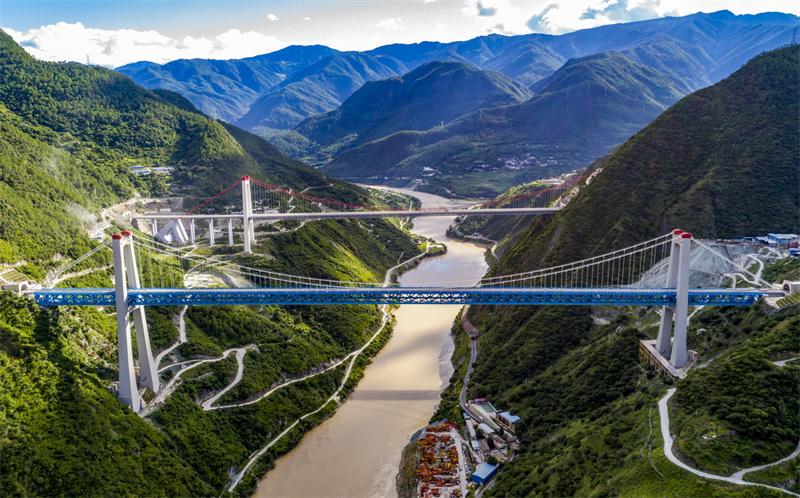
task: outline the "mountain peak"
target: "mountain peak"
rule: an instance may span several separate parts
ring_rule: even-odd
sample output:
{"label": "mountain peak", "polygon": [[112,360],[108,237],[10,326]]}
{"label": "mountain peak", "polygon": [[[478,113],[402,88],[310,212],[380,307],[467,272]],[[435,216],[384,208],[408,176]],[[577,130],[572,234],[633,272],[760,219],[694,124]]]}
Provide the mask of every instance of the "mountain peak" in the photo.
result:
{"label": "mountain peak", "polygon": [[[532,239],[517,257],[531,263],[531,253],[551,262],[579,259],[590,255],[579,241],[591,240],[604,247],[634,243],[679,227],[703,238],[731,238],[770,232],[793,232],[800,224],[800,206],[797,193],[800,171],[797,166],[800,103],[800,47],[796,45],[762,54],[721,82],[685,97],[622,145],[611,155],[596,163],[603,171],[544,228],[528,235]],[[757,188],[750,182],[757,178]],[[562,232],[570,236],[557,237]]]}

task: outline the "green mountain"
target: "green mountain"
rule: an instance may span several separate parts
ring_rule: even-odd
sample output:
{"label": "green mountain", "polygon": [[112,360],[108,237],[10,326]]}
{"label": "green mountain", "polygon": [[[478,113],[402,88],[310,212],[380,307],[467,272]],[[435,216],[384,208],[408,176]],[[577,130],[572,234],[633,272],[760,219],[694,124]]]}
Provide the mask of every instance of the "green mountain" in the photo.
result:
{"label": "green mountain", "polygon": [[[600,247],[625,246],[678,227],[704,238],[730,238],[769,232],[794,232],[800,224],[800,200],[797,195],[800,176],[797,160],[800,155],[798,116],[800,112],[800,91],[797,61],[798,47],[794,46],[760,55],[724,81],[685,97],[595,166],[603,169],[595,179],[542,229],[532,228],[509,257],[513,264],[536,265],[553,258],[580,259],[586,246],[579,240],[591,240]],[[536,248],[548,246],[547,252]]]}
{"label": "green mountain", "polygon": [[338,53],[329,56],[291,75],[253,103],[246,114],[234,122],[239,126],[265,136],[294,127],[307,116],[322,113],[338,107],[343,101],[367,81],[386,78],[407,72],[406,67],[397,60],[386,57],[379,57],[358,53]]}
{"label": "green mountain", "polygon": [[[315,170],[285,157],[266,141],[236,128],[212,120],[200,113],[185,99],[171,92],[144,90],[126,77],[106,69],[75,64],[47,64],[32,59],[6,35],[0,36],[0,70],[4,76],[0,84],[0,161],[2,165],[0,172],[0,262],[11,262],[21,259],[45,259],[59,253],[75,256],[88,246],[82,227],[103,207],[131,197],[135,190],[148,194],[162,195],[168,192],[167,178],[175,191],[186,197],[186,205],[191,206],[195,199],[209,197],[246,174],[277,184],[289,184],[296,188],[327,184],[331,181]],[[159,175],[135,177],[128,168],[137,164],[173,166],[177,171],[169,178]],[[363,194],[337,183],[347,193],[333,193],[363,199]]]}
{"label": "green mountain", "polygon": [[323,165],[344,150],[379,139],[400,131],[409,130],[423,131],[440,126],[475,110],[519,103],[533,96],[531,92],[499,73],[479,70],[464,63],[436,61],[424,64],[403,76],[365,83],[336,110],[309,118],[298,125],[291,133],[273,137],[275,145],[295,157],[301,157],[312,165]]}
{"label": "green mountain", "polygon": [[[594,167],[599,174],[556,215],[535,221],[489,272],[498,276],[577,260],[634,244],[680,227],[700,237],[727,237],[796,230],[800,225],[798,114],[800,110],[800,48],[796,45],[760,55],[725,80],[687,96]],[[725,496],[772,495],[769,489],[740,487],[700,478],[671,465],[663,456],[656,403],[671,383],[638,362],[638,340],[656,336],[659,317],[653,310],[636,307],[471,307],[468,319],[480,329],[478,360],[471,377],[470,394],[487,397],[520,416],[521,455],[504,466],[488,496],[549,496],[596,495],[661,496],[665,490],[680,496]],[[674,385],[678,389],[670,409],[677,453],[691,466],[720,475],[784,458],[795,448],[800,437],[800,368],[796,363],[783,367],[772,362],[800,355],[800,323],[797,305],[778,311],[762,302],[749,307],[705,307],[690,320],[689,347],[699,353],[698,366]],[[749,475],[745,478],[788,487],[797,492],[796,459],[766,473]],[[460,414],[455,401],[459,385],[447,389],[439,417]],[[769,281],[779,281],[799,264],[788,260],[763,273]],[[468,337],[456,327],[457,349],[468,353]],[[452,378],[463,378],[463,369]]]}
{"label": "green mountain", "polygon": [[403,131],[345,151],[322,169],[336,177],[369,181],[387,181],[404,178],[421,178],[424,190],[467,196],[493,196],[514,185],[582,168],[623,141],[662,112],[689,90],[682,81],[634,62],[617,52],[605,52],[568,62],[550,78],[537,95],[523,103],[473,112],[445,126],[424,132]]}
{"label": "green mountain", "polygon": [[[253,454],[302,415],[320,409],[316,415],[305,419],[253,466],[235,492],[246,496],[277,457],[295,446],[305,432],[334,412],[336,404],[326,402],[343,382],[342,397],[354,387],[370,359],[392,332],[376,306],[290,307],[189,307],[182,316],[178,307],[147,307],[152,349],[157,354],[179,340],[176,325],[183,316],[188,341],[177,346],[173,360],[216,359],[183,373],[181,385],[149,415],[142,418],[117,401],[109,388],[118,377],[117,329],[113,310],[88,307],[38,307],[28,298],[0,291],[0,496],[108,496],[122,493],[138,496],[217,496],[223,493],[232,469],[242,469]],[[34,279],[42,278],[46,269],[82,255],[93,247],[84,230],[102,208],[139,194],[181,196],[188,208],[245,175],[295,189],[316,188],[330,199],[367,204],[367,191],[332,179],[307,166],[286,158],[266,141],[240,129],[210,119],[177,93],[145,90],[126,76],[103,68],[36,61],[0,31],[0,233],[0,262],[13,264]],[[260,226],[255,254],[241,257],[227,247],[198,247],[196,252],[273,271],[324,278],[383,281],[385,270],[421,251],[406,235],[386,220],[347,220]],[[365,345],[375,335],[374,343],[354,363],[351,377],[344,378],[344,366],[284,387],[264,402],[231,409],[203,411],[198,404],[231,383],[238,369],[235,355],[221,356],[228,348],[249,346],[242,381],[224,395],[223,403],[241,402],[261,395],[273,385],[324,368]],[[79,267],[87,271],[58,284],[64,287],[111,286],[110,253],[102,250]],[[128,167],[139,164],[175,166],[175,174],[135,177]],[[155,266],[168,271],[172,258],[160,255]],[[154,266],[140,250],[140,264]],[[161,380],[165,382],[175,374],[166,372]]]}

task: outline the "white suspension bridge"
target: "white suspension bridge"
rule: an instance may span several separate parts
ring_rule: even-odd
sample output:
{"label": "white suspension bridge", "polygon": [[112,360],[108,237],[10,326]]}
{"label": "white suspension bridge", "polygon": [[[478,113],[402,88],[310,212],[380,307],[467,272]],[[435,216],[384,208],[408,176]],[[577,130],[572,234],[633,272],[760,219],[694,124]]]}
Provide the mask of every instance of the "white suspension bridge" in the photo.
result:
{"label": "white suspension bridge", "polygon": [[[321,198],[264,183],[246,176],[186,213],[151,213],[134,216],[134,220],[145,223],[149,222],[153,235],[159,234],[163,240],[185,239],[195,244],[201,229],[198,224],[204,220],[207,224],[206,234],[210,245],[216,244],[216,234],[215,223],[227,226],[228,246],[234,246],[234,232],[241,231],[245,253],[250,253],[255,240],[255,223],[284,220],[355,219],[373,218],[481,215],[538,215],[555,213],[562,207],[554,201],[583,178],[577,176],[565,182],[512,198],[480,203],[464,208],[417,209],[407,208],[389,208],[381,206],[356,204]],[[229,192],[240,184],[242,211],[230,214],[199,213],[201,209]],[[166,223],[160,230],[159,223]],[[188,223],[188,230],[183,226]]]}

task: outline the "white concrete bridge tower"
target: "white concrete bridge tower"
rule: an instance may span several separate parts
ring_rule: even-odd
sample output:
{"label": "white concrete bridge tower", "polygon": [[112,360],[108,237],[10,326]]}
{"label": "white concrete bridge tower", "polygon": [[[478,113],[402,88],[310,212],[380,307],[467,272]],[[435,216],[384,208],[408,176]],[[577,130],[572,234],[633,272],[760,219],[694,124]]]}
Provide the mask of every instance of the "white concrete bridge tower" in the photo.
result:
{"label": "white concrete bridge tower", "polygon": [[242,194],[243,216],[243,225],[244,253],[249,254],[251,253],[251,244],[255,242],[254,227],[252,216],[252,199],[250,177],[245,175],[242,179]]}
{"label": "white concrete bridge tower", "polygon": [[[663,306],[659,331],[656,342],[656,351],[665,358],[669,358],[671,364],[676,368],[682,368],[687,361],[688,292],[689,286],[689,271],[692,235],[681,230],[674,230],[670,253],[667,288],[676,289],[676,304],[672,306]],[[674,323],[674,338],[673,335],[673,321]]]}
{"label": "white concrete bridge tower", "polygon": [[117,319],[119,367],[119,399],[138,413],[141,404],[135,375],[130,330],[130,315],[133,315],[134,327],[136,331],[139,367],[139,377],[141,384],[155,392],[159,391],[159,379],[150,344],[148,327],[146,320],[144,306],[128,306],[128,285],[132,288],[142,288],[139,279],[131,232],[123,231],[122,233],[112,235],[113,245],[115,280],[115,299]]}

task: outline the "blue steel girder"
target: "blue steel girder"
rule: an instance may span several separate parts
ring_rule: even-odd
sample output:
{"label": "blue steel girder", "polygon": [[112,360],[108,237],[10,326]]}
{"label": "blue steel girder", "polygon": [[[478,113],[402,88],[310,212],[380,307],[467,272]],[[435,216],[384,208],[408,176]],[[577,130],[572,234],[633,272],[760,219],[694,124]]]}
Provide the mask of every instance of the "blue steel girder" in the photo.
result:
{"label": "blue steel girder", "polygon": [[41,306],[64,305],[83,305],[102,306],[115,305],[115,293],[114,289],[50,289],[34,291],[32,294],[37,304]]}
{"label": "blue steel girder", "polygon": [[[215,289],[129,289],[128,304],[133,305],[248,305],[261,304],[294,305],[380,304],[453,304],[522,305],[676,305],[676,293],[674,289],[553,289],[531,288],[303,288]],[[114,305],[114,289],[52,289],[32,292],[39,305]],[[689,291],[689,305],[746,305],[754,303],[763,293],[754,289],[697,289]]]}

